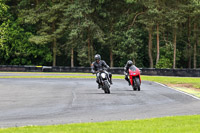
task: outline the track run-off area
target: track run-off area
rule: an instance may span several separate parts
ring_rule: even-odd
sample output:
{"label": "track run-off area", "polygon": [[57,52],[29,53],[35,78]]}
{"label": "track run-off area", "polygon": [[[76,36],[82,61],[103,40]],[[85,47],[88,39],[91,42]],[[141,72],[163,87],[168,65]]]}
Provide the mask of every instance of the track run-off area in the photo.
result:
{"label": "track run-off area", "polygon": [[[133,91],[126,81],[122,79],[113,79],[113,84],[111,87],[111,94],[104,94],[104,90],[98,89],[94,78],[84,79],[86,78],[78,78],[0,78],[0,128],[7,127],[11,127],[31,125],[48,125],[72,123],[89,122],[95,122],[117,120],[127,120],[151,118],[167,116],[188,115],[200,114],[200,101],[199,99],[154,82],[142,81],[141,91]],[[0,76],[14,76],[10,73],[0,73]],[[29,74],[30,76],[34,76],[34,74]],[[13,75],[19,75],[18,73]]]}

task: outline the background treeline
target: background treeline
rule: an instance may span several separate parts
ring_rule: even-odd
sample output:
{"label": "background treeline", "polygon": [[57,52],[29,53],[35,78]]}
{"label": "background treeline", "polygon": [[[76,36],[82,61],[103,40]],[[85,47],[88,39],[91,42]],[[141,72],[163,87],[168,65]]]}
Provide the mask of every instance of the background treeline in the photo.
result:
{"label": "background treeline", "polygon": [[99,53],[102,57],[111,67],[123,67],[128,59],[133,60],[137,67],[164,68],[196,68],[200,67],[200,48],[199,44],[200,34],[200,0],[0,0],[0,65],[42,65],[65,66],[89,66],[94,59],[94,54]]}

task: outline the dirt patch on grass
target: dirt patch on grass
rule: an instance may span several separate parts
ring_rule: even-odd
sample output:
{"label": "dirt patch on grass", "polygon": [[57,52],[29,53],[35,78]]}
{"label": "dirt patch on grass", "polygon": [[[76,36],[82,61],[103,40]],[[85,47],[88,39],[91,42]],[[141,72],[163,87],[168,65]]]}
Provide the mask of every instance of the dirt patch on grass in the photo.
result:
{"label": "dirt patch on grass", "polygon": [[192,84],[168,84],[166,85],[173,88],[174,87],[178,87],[190,89],[196,91],[200,92],[200,89],[196,88],[194,88]]}

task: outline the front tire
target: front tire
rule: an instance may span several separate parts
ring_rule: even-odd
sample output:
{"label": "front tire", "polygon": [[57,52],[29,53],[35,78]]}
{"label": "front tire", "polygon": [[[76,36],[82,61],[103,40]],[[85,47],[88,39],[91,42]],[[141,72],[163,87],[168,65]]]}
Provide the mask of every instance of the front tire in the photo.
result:
{"label": "front tire", "polygon": [[132,82],[133,84],[132,85],[133,91],[136,91],[137,89],[136,82],[135,78],[131,79],[134,80]]}
{"label": "front tire", "polygon": [[136,82],[137,90],[140,91],[140,81],[139,77],[137,77],[135,78]]}
{"label": "front tire", "polygon": [[109,90],[110,86],[108,82],[109,81],[105,81],[104,84],[104,92],[108,94],[110,94],[110,88]]}
{"label": "front tire", "polygon": [[133,91],[136,91],[138,89],[133,85],[132,84]]}

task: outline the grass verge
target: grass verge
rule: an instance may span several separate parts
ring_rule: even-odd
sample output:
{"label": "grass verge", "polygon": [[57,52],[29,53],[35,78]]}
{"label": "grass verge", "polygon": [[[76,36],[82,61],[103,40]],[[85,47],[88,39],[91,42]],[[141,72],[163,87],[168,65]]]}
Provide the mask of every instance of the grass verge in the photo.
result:
{"label": "grass verge", "polygon": [[0,76],[0,78],[97,78],[94,76]]}
{"label": "grass verge", "polygon": [[152,81],[161,83],[178,90],[188,93],[200,98],[200,78],[186,77],[174,77],[158,76],[142,76],[142,80]]}
{"label": "grass verge", "polygon": [[72,74],[77,75],[75,74],[80,75],[87,75],[92,73],[86,73],[72,72],[74,73],[66,72],[0,72],[1,73],[8,73],[21,74],[48,74],[46,75],[51,74],[60,74],[58,75],[67,74]]}
{"label": "grass verge", "polygon": [[152,81],[161,83],[178,90],[188,93],[200,98],[200,78],[186,77],[175,77],[153,76],[142,76],[142,80]]}
{"label": "grass verge", "polygon": [[159,76],[142,76],[142,80],[152,81],[161,83],[166,84],[186,84],[190,85],[195,88],[200,89],[200,78],[186,77],[175,77]]}
{"label": "grass verge", "polygon": [[196,115],[192,116],[180,116],[170,117],[156,118],[140,120],[120,121],[101,122],[95,123],[89,123],[69,124],[63,125],[43,126],[28,126],[24,127],[12,128],[0,129],[0,133],[159,133],[188,133],[190,132],[195,133],[199,133],[200,129],[200,115]]}
{"label": "grass verge", "polygon": [[[96,78],[96,76],[90,73],[50,73],[52,72],[46,73],[47,72],[43,73],[39,72],[32,73],[34,72],[0,72],[1,73],[10,73],[19,74],[19,75],[7,76],[0,76],[0,78]],[[115,75],[114,73],[113,78],[116,79],[124,79],[124,76],[122,75]],[[35,74],[34,76],[30,75],[28,75],[29,74]],[[20,75],[21,74],[23,74],[23,76]],[[27,74],[27,76],[25,75]]]}

